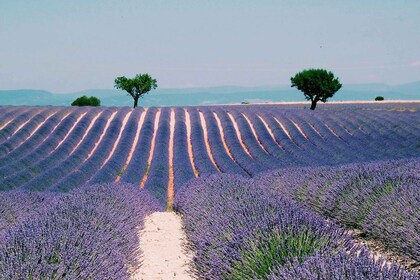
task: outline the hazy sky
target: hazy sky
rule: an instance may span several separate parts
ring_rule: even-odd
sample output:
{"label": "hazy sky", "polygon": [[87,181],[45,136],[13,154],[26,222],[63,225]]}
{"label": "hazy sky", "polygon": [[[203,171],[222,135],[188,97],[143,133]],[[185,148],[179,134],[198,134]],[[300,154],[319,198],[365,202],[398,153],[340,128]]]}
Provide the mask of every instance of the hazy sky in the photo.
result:
{"label": "hazy sky", "polygon": [[23,88],[42,89],[58,92],[68,92],[96,88],[112,88],[114,78],[121,75],[133,76],[137,73],[149,72],[162,88],[229,85],[256,86],[289,84],[291,76],[302,69],[323,67],[334,72],[343,83],[379,83],[396,84],[420,80],[420,0],[324,0],[147,0],[0,0],[0,89],[19,89]]}

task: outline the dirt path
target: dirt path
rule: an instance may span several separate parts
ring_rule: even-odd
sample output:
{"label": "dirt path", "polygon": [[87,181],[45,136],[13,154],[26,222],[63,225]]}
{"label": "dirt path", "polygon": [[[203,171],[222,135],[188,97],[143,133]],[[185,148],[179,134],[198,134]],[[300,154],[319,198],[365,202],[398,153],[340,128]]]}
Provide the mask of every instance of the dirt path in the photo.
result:
{"label": "dirt path", "polygon": [[169,168],[169,172],[168,191],[167,206],[167,210],[171,211],[172,209],[173,202],[174,198],[174,170],[173,166],[174,156],[174,142],[175,120],[175,112],[172,108],[171,110],[170,117],[170,130],[169,145],[168,152],[169,164],[168,162]]}
{"label": "dirt path", "polygon": [[156,212],[146,217],[144,227],[140,234],[140,245],[142,253],[140,260],[142,264],[139,270],[132,275],[132,279],[136,280],[140,279],[144,280],[175,279],[195,279],[188,271],[188,266],[192,258],[185,253],[184,244],[186,239],[185,234],[182,230],[181,218],[173,212]]}

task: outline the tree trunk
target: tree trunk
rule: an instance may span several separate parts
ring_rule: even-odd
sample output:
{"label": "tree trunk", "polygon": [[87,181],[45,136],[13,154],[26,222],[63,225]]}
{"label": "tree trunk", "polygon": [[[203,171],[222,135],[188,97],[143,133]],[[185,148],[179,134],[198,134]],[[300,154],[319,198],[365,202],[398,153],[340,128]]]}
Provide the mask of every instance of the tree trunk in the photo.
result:
{"label": "tree trunk", "polygon": [[312,102],[310,109],[313,110],[315,110],[317,103],[320,99],[319,96],[316,95],[314,98],[311,98],[311,102]]}
{"label": "tree trunk", "polygon": [[317,101],[313,100],[312,99],[312,103],[310,108],[311,110],[315,110],[317,103]]}
{"label": "tree trunk", "polygon": [[138,105],[138,100],[139,98],[138,97],[134,97],[134,104],[133,108],[136,108]]}

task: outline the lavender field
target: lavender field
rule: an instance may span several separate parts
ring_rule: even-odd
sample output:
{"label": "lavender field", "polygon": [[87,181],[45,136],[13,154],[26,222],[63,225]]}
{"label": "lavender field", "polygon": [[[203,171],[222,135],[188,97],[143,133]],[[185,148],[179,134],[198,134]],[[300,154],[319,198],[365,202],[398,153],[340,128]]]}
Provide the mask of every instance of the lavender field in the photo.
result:
{"label": "lavender field", "polygon": [[420,103],[388,103],[384,104],[321,104],[316,111],[304,110],[301,105],[272,105],[128,108],[106,107],[0,107],[0,275],[0,279],[128,279],[131,273],[141,265],[135,257],[139,242],[137,233],[142,227],[145,216],[156,211],[173,210],[182,216],[189,249],[194,253],[192,272],[198,279],[419,279],[420,241]]}

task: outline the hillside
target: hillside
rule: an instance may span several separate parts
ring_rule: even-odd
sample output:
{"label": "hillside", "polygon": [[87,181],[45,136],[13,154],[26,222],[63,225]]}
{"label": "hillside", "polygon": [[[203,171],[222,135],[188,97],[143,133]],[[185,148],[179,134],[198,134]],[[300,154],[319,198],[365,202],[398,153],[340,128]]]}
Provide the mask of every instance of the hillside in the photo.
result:
{"label": "hillside", "polygon": [[[56,278],[129,279],[135,277],[162,275],[162,267],[167,266],[166,275],[186,275],[188,267],[195,270],[188,276],[204,279],[270,279],[338,278],[346,274],[352,279],[418,279],[420,238],[418,234],[420,201],[418,168],[420,163],[420,102],[402,103],[382,103],[322,104],[314,111],[301,109],[301,104],[131,108],[105,107],[0,106],[0,264],[0,274],[9,279]],[[167,227],[171,221],[150,219],[161,214],[177,221],[172,227]],[[181,238],[194,256],[191,260],[181,254],[186,251]],[[175,212],[158,213],[167,209]]]}
{"label": "hillside", "polygon": [[[302,93],[288,86],[256,87],[251,88],[241,87],[226,86],[224,87],[198,88],[174,89],[158,89],[150,93],[140,100],[140,104],[145,107],[158,106],[185,106],[219,104],[228,104],[246,102],[254,103],[275,102],[305,101]],[[0,90],[0,105],[11,105],[44,106],[48,105],[61,106],[67,106],[78,97],[83,95],[100,97],[103,106],[132,106],[132,100],[124,92],[111,89],[98,89],[81,91],[79,92],[58,94],[45,91],[35,90]],[[378,95],[383,96],[387,100],[420,100],[420,82],[415,83],[391,86],[380,84],[345,85],[330,101],[337,101],[372,100]]]}
{"label": "hillside", "polygon": [[290,167],[329,165],[387,159],[394,159],[418,156],[420,147],[418,123],[420,103],[395,104],[389,103],[364,105],[322,105],[315,111],[297,109],[291,105],[216,106],[164,108],[138,108],[134,110],[129,108],[43,107],[0,107],[1,120],[0,127],[0,185],[3,190],[17,188],[33,190],[70,190],[86,184],[113,182],[128,182],[149,190],[163,203],[185,182],[195,177],[219,173],[229,173],[252,177],[266,170]]}

